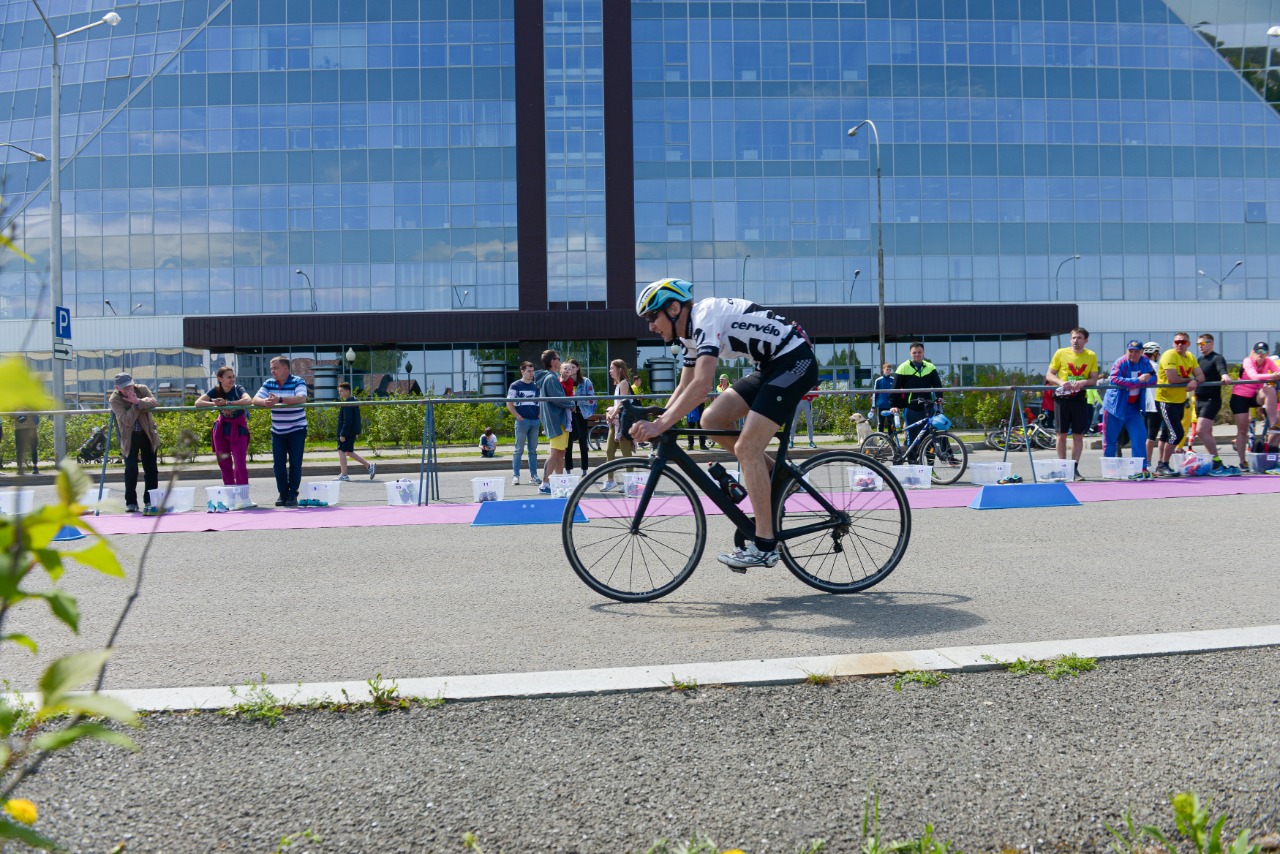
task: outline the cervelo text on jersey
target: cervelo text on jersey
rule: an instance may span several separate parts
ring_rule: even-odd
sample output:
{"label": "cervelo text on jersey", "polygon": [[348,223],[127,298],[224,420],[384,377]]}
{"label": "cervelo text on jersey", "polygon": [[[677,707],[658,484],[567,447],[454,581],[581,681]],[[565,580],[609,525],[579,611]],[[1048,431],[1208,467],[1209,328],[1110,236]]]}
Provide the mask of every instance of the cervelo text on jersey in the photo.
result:
{"label": "cervelo text on jersey", "polygon": [[732,298],[708,298],[695,303],[691,316],[692,338],[679,338],[685,350],[684,367],[692,367],[700,355],[719,358],[749,358],[758,365],[766,363],[805,344],[807,339],[799,328],[771,310],[765,309],[749,301]]}

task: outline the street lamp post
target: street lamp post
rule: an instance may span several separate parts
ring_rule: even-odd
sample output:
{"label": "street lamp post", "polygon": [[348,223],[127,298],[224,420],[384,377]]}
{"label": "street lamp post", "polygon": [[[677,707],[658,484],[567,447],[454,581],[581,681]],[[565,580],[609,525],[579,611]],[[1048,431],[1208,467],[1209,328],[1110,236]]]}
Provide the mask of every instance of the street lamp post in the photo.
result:
{"label": "street lamp post", "polygon": [[[120,23],[122,17],[113,11],[106,14],[99,20],[61,34],[56,32],[38,2],[32,1],[52,37],[50,143],[50,272],[52,301],[54,306],[61,306],[63,301],[63,287],[62,270],[63,266],[60,135],[60,94],[61,70],[58,58],[58,44],[59,40],[104,24],[115,26]],[[63,362],[54,358],[52,368],[54,398],[59,408],[65,408],[65,374]],[[65,415],[54,415],[55,459],[60,462],[66,454],[66,430]],[[56,326],[51,331],[51,348],[56,333]]]}
{"label": "street lamp post", "polygon": [[1054,280],[1055,284],[1054,297],[1054,301],[1058,302],[1060,298],[1059,279],[1059,275],[1062,268],[1065,264],[1074,261],[1078,260],[1082,257],[1078,253],[1065,259],[1059,264],[1055,272]]}
{"label": "street lamp post", "polygon": [[40,153],[32,151],[12,143],[0,143],[0,148],[7,147],[13,148],[28,155],[37,162],[43,162],[47,160],[46,156]]}
{"label": "street lamp post", "polygon": [[849,302],[852,302],[853,298],[853,291],[856,284],[856,279],[860,276],[861,270],[859,269],[855,269],[852,280],[850,285],[849,294]]}
{"label": "street lamp post", "polygon": [[1225,282],[1235,270],[1244,264],[1242,260],[1237,260],[1231,269],[1219,280],[1209,275],[1202,269],[1197,271],[1200,276],[1208,278],[1218,286],[1218,298],[1220,301],[1223,297],[1223,286]]}
{"label": "street lamp post", "polygon": [[748,252],[743,259],[740,283],[740,298],[745,299],[745,276],[747,261],[752,257]]}
{"label": "street lamp post", "polygon": [[295,270],[295,274],[303,277],[306,281],[310,296],[311,308],[313,312],[318,311],[317,305],[315,299],[314,289],[309,276],[300,268]]}
{"label": "street lamp post", "polygon": [[855,137],[858,131],[865,125],[871,128],[875,145],[876,155],[877,227],[878,250],[877,254],[878,276],[878,316],[879,338],[879,360],[882,365],[885,361],[885,317],[884,302],[885,296],[884,273],[882,194],[881,189],[881,157],[878,130],[873,120],[865,119],[847,132],[849,137]]}

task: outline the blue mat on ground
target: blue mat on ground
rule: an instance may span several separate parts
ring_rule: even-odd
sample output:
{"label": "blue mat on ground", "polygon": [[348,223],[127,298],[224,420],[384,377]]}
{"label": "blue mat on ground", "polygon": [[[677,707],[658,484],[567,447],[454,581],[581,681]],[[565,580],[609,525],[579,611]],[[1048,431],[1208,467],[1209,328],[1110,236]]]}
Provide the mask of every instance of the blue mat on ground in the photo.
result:
{"label": "blue mat on ground", "polygon": [[[563,517],[567,499],[541,498],[482,502],[471,525],[475,526],[492,526],[546,524],[560,524]],[[586,522],[587,518],[580,507],[576,507],[575,514],[575,522]]]}
{"label": "blue mat on ground", "polygon": [[971,509],[984,510],[1041,507],[1075,506],[1081,503],[1064,483],[1035,484],[984,485],[972,502],[967,506]]}

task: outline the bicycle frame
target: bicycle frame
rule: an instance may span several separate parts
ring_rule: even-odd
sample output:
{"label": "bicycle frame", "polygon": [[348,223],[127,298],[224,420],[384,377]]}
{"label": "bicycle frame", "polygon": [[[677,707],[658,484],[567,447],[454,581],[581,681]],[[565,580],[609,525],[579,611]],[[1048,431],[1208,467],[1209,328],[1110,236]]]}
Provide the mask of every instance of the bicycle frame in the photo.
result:
{"label": "bicycle frame", "polygon": [[[657,438],[649,478],[639,499],[631,527],[631,534],[638,533],[661,472],[672,463],[685,474],[694,485],[720,509],[744,537],[754,537],[755,521],[737,506],[712,478],[679,447],[678,440],[681,436],[739,436],[741,431],[719,431],[688,428],[672,428]],[[779,541],[831,529],[850,521],[846,513],[834,507],[816,490],[812,488],[785,458],[789,441],[790,419],[776,435],[780,443],[770,481],[770,499],[763,512],[772,512],[772,499],[789,481],[794,481],[832,517],[827,521],[781,531],[775,531],[774,535]],[[753,504],[753,509],[757,514],[762,510]]]}
{"label": "bicycle frame", "polygon": [[911,442],[904,447],[897,438],[898,428],[884,432],[894,447],[894,463],[896,464],[907,461],[919,453],[919,448],[928,436],[933,436],[936,432],[930,423],[931,415],[903,427],[902,431],[908,433],[913,428],[924,425]]}

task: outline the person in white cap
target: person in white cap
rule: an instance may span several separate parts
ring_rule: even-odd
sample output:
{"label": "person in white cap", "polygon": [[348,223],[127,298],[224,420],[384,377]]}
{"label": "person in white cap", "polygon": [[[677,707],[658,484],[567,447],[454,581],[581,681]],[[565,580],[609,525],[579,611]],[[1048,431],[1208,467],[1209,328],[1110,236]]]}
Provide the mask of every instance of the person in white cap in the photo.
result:
{"label": "person in white cap", "polygon": [[125,498],[127,512],[134,513],[139,511],[137,491],[139,456],[144,470],[145,505],[148,515],[156,510],[151,505],[151,493],[158,488],[157,450],[159,446],[158,432],[150,411],[160,404],[145,385],[136,384],[128,372],[118,372],[114,379],[114,390],[109,399],[109,405],[116,421],[119,445],[124,458]]}

